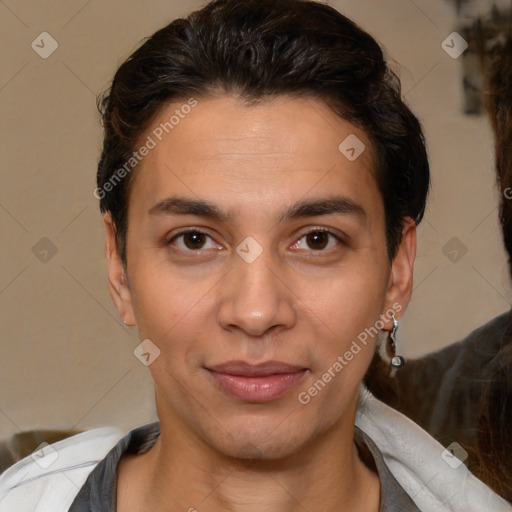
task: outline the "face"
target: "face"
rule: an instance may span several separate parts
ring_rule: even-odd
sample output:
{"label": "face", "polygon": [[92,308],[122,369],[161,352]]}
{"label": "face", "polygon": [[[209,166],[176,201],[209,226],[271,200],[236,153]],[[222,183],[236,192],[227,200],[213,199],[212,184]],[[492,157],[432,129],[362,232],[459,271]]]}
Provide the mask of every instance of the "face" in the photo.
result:
{"label": "face", "polygon": [[[376,337],[360,336],[392,308],[402,311],[409,299],[416,230],[412,221],[405,224],[403,242],[392,264],[387,258],[383,201],[375,180],[371,144],[364,132],[338,117],[321,100],[279,97],[251,107],[228,96],[199,99],[193,109],[182,109],[187,100],[163,107],[141,140],[145,144],[151,138],[156,144],[140,162],[130,195],[127,241],[127,276],[116,251],[110,215],[105,215],[110,291],[125,323],[137,325],[141,341],[148,338],[161,352],[149,367],[155,383],[157,407],[163,431],[168,424],[192,442],[229,456],[275,458],[291,455],[322,438],[328,432],[349,432],[353,425],[359,385],[374,353]],[[356,136],[366,149],[354,160],[351,151],[343,153],[338,147],[349,135]],[[167,134],[161,127],[177,112],[186,112]],[[382,323],[390,329],[389,315]]]}

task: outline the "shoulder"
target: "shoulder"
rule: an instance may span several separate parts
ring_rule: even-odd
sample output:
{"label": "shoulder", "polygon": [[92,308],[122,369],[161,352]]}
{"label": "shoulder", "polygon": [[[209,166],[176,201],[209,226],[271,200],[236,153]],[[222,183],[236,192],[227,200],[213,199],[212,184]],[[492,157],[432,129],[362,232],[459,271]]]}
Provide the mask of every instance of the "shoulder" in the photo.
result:
{"label": "shoulder", "polygon": [[470,472],[465,465],[420,427],[407,417],[378,400],[367,390],[363,387],[361,391],[356,420],[356,425],[375,443],[392,475],[421,511],[460,510],[467,512],[501,512],[512,511],[512,507]]}
{"label": "shoulder", "polygon": [[0,475],[0,509],[6,512],[29,511],[48,511],[57,512],[67,510],[89,474],[123,436],[123,432],[116,428],[109,427],[90,430],[65,439],[51,445],[47,445],[42,449],[19,461]]}

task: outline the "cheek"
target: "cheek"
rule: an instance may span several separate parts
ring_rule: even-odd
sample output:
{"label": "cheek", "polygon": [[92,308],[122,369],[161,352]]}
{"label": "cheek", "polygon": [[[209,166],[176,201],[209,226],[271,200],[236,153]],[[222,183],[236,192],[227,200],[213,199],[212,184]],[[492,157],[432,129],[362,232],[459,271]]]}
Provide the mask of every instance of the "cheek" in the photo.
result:
{"label": "cheek", "polygon": [[145,275],[141,274],[134,284],[134,310],[140,339],[150,339],[160,350],[159,357],[150,365],[149,369],[156,384],[168,390],[177,401],[181,395],[179,382],[194,378],[201,365],[204,348],[204,332],[213,332],[212,326],[213,316],[210,312],[212,306],[208,304],[207,292],[209,288],[197,283],[185,286],[161,274],[150,279]]}
{"label": "cheek", "polygon": [[301,388],[298,398],[301,404],[309,402],[312,410],[324,415],[324,421],[335,421],[348,404],[357,394],[359,386],[370,364],[375,351],[380,324],[380,317],[384,303],[384,295],[381,287],[377,286],[375,280],[369,280],[368,285],[375,287],[363,294],[357,284],[348,279],[337,284],[344,287],[339,292],[335,286],[322,299],[322,307],[316,308],[316,314],[322,317],[322,321],[317,323],[315,339],[319,340],[311,351],[311,358],[314,362],[311,376],[306,385]]}
{"label": "cheek", "polygon": [[219,300],[218,291],[223,284],[222,277],[225,273],[212,271],[206,274],[195,269],[180,271],[159,260],[156,264],[148,258],[135,266],[135,260],[131,277],[133,307],[140,339],[149,339],[160,349],[160,356],[149,368],[156,383],[168,382],[171,376],[179,380],[193,379],[205,362],[205,355],[211,354],[211,347],[217,346],[222,335],[216,322],[216,306]]}
{"label": "cheek", "polygon": [[329,287],[305,300],[310,309],[321,320],[317,322],[318,329],[316,339],[323,340],[315,346],[312,355],[315,362],[315,380],[323,377],[329,381],[330,394],[341,395],[349,389],[356,388],[366,372],[374,353],[379,330],[382,326],[380,319],[385,302],[386,279],[367,268],[341,276],[337,279],[333,279]]}
{"label": "cheek", "polygon": [[134,261],[133,270],[130,274],[132,297],[132,303],[139,331],[140,336],[153,337],[163,339],[176,332],[195,325],[190,321],[204,310],[208,294],[212,287],[211,280],[177,272],[164,264],[151,262],[150,258],[144,262]]}
{"label": "cheek", "polygon": [[362,330],[372,325],[378,320],[385,302],[385,295],[387,284],[387,276],[372,269],[372,264],[360,268],[348,267],[332,273],[329,279],[322,282],[316,282],[315,287],[304,287],[301,294],[303,302],[322,319],[332,332],[339,334],[341,339],[345,339],[355,336]]}

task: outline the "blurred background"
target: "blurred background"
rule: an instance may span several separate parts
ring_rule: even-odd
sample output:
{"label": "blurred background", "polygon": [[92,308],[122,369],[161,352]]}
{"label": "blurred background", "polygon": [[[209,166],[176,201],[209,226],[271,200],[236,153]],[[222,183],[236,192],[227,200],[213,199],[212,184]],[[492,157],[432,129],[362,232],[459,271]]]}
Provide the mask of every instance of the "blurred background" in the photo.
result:
{"label": "blurred background", "polygon": [[[0,66],[1,154],[0,220],[2,260],[0,275],[1,354],[0,361],[0,441],[24,430],[40,428],[79,430],[111,424],[126,430],[156,419],[149,371],[132,353],[140,342],[136,330],[122,325],[107,290],[103,227],[94,191],[96,166],[102,139],[95,98],[107,88],[117,68],[144,39],[172,20],[204,5],[202,1],[57,0],[0,0],[1,62]],[[506,254],[502,246],[498,217],[499,193],[495,185],[492,135],[479,95],[488,55],[507,27],[509,2],[430,0],[332,0],[327,2],[371,33],[383,47],[394,70],[401,76],[404,97],[425,128],[432,171],[432,189],[425,218],[420,226],[413,299],[398,331],[402,354],[413,358],[457,341],[479,325],[510,308],[512,300]]]}

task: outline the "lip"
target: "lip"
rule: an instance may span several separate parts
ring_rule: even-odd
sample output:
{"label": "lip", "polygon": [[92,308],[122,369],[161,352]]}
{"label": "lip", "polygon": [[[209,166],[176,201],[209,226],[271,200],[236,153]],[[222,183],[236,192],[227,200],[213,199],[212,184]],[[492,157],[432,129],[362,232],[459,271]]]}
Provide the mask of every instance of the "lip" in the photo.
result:
{"label": "lip", "polygon": [[243,361],[232,361],[206,368],[220,389],[231,396],[247,402],[262,403],[278,399],[301,382],[308,368],[288,364],[278,361],[270,361],[256,365],[252,365]]}

